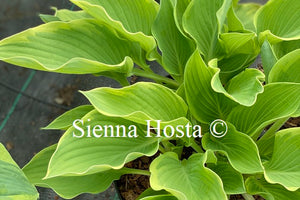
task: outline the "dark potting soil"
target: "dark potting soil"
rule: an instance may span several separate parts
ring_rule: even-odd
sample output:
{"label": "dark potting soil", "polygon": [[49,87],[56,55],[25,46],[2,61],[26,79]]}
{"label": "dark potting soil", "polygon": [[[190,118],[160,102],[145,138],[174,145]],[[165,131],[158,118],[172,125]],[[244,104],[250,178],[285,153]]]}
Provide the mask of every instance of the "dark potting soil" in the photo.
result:
{"label": "dark potting soil", "polygon": [[[121,195],[123,199],[130,200],[134,200],[144,191],[148,188],[150,187],[149,178],[149,176],[142,175],[138,175],[128,174],[127,175],[123,175],[120,180],[116,181],[117,186]],[[151,163],[158,155],[157,153],[155,156],[149,157],[144,156],[126,164],[125,167],[138,169],[149,170],[149,167]]]}

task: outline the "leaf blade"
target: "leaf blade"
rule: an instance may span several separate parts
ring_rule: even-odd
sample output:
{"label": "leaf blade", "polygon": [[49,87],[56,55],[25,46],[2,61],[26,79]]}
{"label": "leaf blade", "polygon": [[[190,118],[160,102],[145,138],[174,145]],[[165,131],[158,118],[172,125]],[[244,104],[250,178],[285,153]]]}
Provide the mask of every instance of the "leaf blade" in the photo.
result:
{"label": "leaf blade", "polygon": [[199,196],[206,200],[211,199],[227,199],[224,191],[222,185],[220,178],[208,168],[204,167],[204,163],[206,159],[206,155],[196,154],[192,155],[189,159],[181,162],[178,159],[176,154],[172,152],[169,152],[162,155],[157,158],[151,163],[150,170],[151,174],[150,179],[150,183],[151,187],[155,190],[159,190],[164,189],[172,194],[179,199],[185,199],[194,200],[199,199]]}
{"label": "leaf blade", "polygon": [[[51,146],[44,149],[34,156],[28,164],[24,166],[23,171],[26,175],[31,183],[39,186],[53,189],[59,195],[64,198],[70,199],[82,193],[91,193],[95,194],[106,190],[111,184],[113,180],[117,180],[123,173],[117,170],[109,170],[107,171],[89,175],[77,176],[72,176],[58,177],[47,179],[43,179],[46,174],[49,161],[51,157],[55,151],[57,144]],[[97,182],[97,184],[93,183]]]}
{"label": "leaf blade", "polygon": [[254,141],[247,135],[237,131],[234,126],[228,123],[227,125],[228,127],[227,132],[225,136],[221,138],[216,138],[209,134],[205,134],[203,138],[203,147],[207,150],[220,151],[225,153],[232,167],[239,172],[248,174],[255,173],[259,173],[263,172],[263,167],[259,156],[258,149]]}
{"label": "leaf blade", "polygon": [[265,170],[265,177],[268,182],[273,183],[278,183],[282,185],[289,190],[294,191],[300,188],[300,163],[297,159],[300,151],[299,145],[300,143],[300,128],[291,128],[289,129],[282,130],[276,133],[275,137],[274,148],[272,157],[270,161],[264,164]]}
{"label": "leaf blade", "polygon": [[35,187],[29,182],[27,178],[19,167],[13,160],[3,145],[0,142],[0,187],[0,195],[2,199],[13,200],[22,199],[27,200],[38,199],[39,195]]}
{"label": "leaf blade", "polygon": [[[130,121],[121,118],[104,116],[95,110],[93,110],[82,118],[82,121],[77,121],[76,128],[74,123],[60,139],[58,146],[50,161],[47,173],[46,178],[51,178],[59,176],[73,176],[93,174],[98,172],[102,172],[111,169],[121,169],[126,163],[135,159],[143,155],[152,156],[158,151],[159,142],[160,138],[154,137],[147,137],[142,127]],[[135,126],[135,132],[130,132],[134,129],[129,126]],[[126,128],[116,128],[122,125]],[[102,131],[98,126],[102,126]],[[94,130],[96,126],[97,131]]]}

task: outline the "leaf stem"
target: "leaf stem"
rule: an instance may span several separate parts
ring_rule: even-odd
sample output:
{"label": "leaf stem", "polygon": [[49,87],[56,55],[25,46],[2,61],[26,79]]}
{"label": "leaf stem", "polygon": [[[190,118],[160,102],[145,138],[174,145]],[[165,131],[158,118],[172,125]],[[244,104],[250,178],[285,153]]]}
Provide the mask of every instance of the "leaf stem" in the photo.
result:
{"label": "leaf stem", "polygon": [[245,193],[243,194],[242,195],[245,200],[255,200],[253,196],[249,194]]}
{"label": "leaf stem", "polygon": [[191,140],[191,147],[198,153],[203,153],[203,151],[201,147],[193,140],[192,142]]}
{"label": "leaf stem", "polygon": [[283,126],[285,122],[289,119],[289,117],[285,117],[283,118],[282,118],[276,121],[266,132],[262,137],[262,139],[267,139],[273,136],[277,130],[279,130],[281,126]]}
{"label": "leaf stem", "polygon": [[145,71],[137,68],[134,68],[132,72],[133,74],[134,75],[143,77],[148,78],[149,78],[158,82],[162,82],[166,84],[172,88],[177,89],[179,86],[179,84],[175,81],[171,79],[154,73],[149,71]]}
{"label": "leaf stem", "polygon": [[125,167],[121,169],[122,172],[126,174],[136,174],[150,176],[151,174],[149,171],[145,170],[131,168],[127,168]]}
{"label": "leaf stem", "polygon": [[162,145],[160,144],[159,146],[159,150],[161,153],[165,153],[166,151]]}

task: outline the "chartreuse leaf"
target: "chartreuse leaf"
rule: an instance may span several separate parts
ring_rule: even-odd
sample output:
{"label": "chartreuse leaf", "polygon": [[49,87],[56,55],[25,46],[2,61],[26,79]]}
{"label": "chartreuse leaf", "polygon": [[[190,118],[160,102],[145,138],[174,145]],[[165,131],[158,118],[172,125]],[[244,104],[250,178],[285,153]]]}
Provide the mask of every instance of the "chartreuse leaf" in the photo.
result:
{"label": "chartreuse leaf", "polygon": [[220,95],[213,90],[211,86],[211,80],[214,75],[218,70],[217,68],[211,68],[207,67],[202,58],[198,50],[196,50],[192,55],[188,61],[186,67],[185,72],[184,83],[186,99],[187,103],[188,103],[191,114],[199,121],[205,123],[209,123],[218,118],[222,118],[223,114],[221,110],[218,110],[219,105],[221,105],[220,100],[221,99]]}
{"label": "chartreuse leaf", "polygon": [[266,36],[271,44],[285,40],[295,40],[300,39],[300,21],[298,20],[300,17],[300,5],[298,0],[271,0],[266,4],[256,13],[255,20],[255,24],[257,31],[260,35],[259,36],[261,43],[265,40]]}
{"label": "chartreuse leaf", "polygon": [[242,71],[250,65],[254,61],[258,54],[260,50],[255,33],[240,33],[232,32],[230,33],[224,33],[220,35],[219,41],[223,49],[225,55],[226,56],[219,61],[218,66],[221,70],[220,76],[222,83],[226,83],[233,77]]}
{"label": "chartreuse leaf", "polygon": [[277,57],[280,58],[289,53],[290,52],[291,52],[297,49],[300,49],[300,38],[299,40],[285,41],[280,42],[273,45],[273,49]]}
{"label": "chartreuse leaf", "polygon": [[242,23],[244,28],[247,30],[254,32],[256,32],[256,29],[254,25],[254,17],[256,13],[261,6],[261,5],[253,3],[242,3],[244,4],[239,4],[233,8],[238,18]]}
{"label": "chartreuse leaf", "polygon": [[292,128],[286,129],[280,131],[276,133],[275,138],[273,154],[271,160],[265,163],[264,162],[265,172],[265,177],[268,182],[273,183],[278,183],[282,185],[289,190],[294,191],[300,188],[300,162],[299,158],[300,150],[300,128]]}
{"label": "chartreuse leaf", "polygon": [[107,13],[113,20],[121,22],[125,29],[133,33],[136,32],[142,32],[147,35],[151,35],[151,27],[154,21],[159,8],[159,5],[153,0],[142,0],[144,1],[136,0],[127,1],[119,0],[112,0],[108,1],[104,0],[72,0],[75,4],[79,6],[84,5],[84,3],[88,3],[94,5],[104,8]]}
{"label": "chartreuse leaf", "polygon": [[54,21],[65,21],[65,22],[74,20],[79,19],[83,19],[92,18],[92,16],[91,16],[84,11],[73,11],[66,9],[57,9],[56,7],[52,7],[52,10],[56,11],[54,15],[49,15],[41,14],[39,15],[42,20],[46,23]]}
{"label": "chartreuse leaf", "polygon": [[93,19],[84,19],[82,20],[75,20],[68,23],[62,22],[56,22],[48,23],[12,36],[0,41],[0,60],[10,63],[29,68],[62,73],[83,74],[91,73],[114,72],[122,74],[126,77],[131,71],[133,66],[133,62],[129,55],[134,59],[139,59],[140,55],[140,49],[132,43],[119,38],[114,31]]}
{"label": "chartreuse leaf", "polygon": [[262,94],[258,95],[256,103],[250,107],[238,106],[234,108],[228,117],[228,121],[235,125],[238,130],[251,136],[256,137],[264,127],[273,122],[284,117],[292,116],[295,112],[299,106],[300,98],[300,84],[294,83],[271,83],[263,87],[265,88]]}
{"label": "chartreuse leaf", "polygon": [[251,65],[256,58],[257,56],[257,52],[253,52],[253,54],[236,54],[229,57],[224,58],[218,61],[218,67],[221,69],[220,78],[222,81],[222,83],[226,84],[229,80],[239,73]]}
{"label": "chartreuse leaf", "polygon": [[44,187],[52,189],[63,198],[70,199],[82,193],[99,193],[106,190],[111,184],[115,180],[119,179],[123,173],[119,170],[110,170],[103,172],[93,174],[89,175],[75,176],[63,176],[52,178],[47,179],[43,179],[46,174],[49,161],[57,146],[58,145],[53,145],[48,147],[36,154],[28,164],[24,166],[23,171],[28,178],[31,183],[37,186]]}
{"label": "chartreuse leaf", "polygon": [[34,200],[38,199],[39,195],[36,189],[28,180],[22,171],[14,161],[9,154],[3,145],[0,142],[0,196],[1,200],[20,200],[18,199],[27,200]]}
{"label": "chartreuse leaf", "polygon": [[83,105],[75,108],[66,112],[62,115],[57,118],[47,126],[44,128],[42,129],[60,129],[64,130],[68,129],[72,125],[75,120],[80,119],[86,115],[86,114],[94,109],[94,107],[90,105]]}
{"label": "chartreuse leaf", "polygon": [[140,200],[177,200],[177,198],[170,194],[166,194],[164,195],[150,196],[139,199]]}
{"label": "chartreuse leaf", "polygon": [[268,81],[269,74],[274,65],[277,61],[278,60],[275,54],[273,49],[268,41],[269,40],[265,40],[263,44],[262,43],[261,51],[261,55],[262,63],[265,75],[266,75],[266,81],[268,84],[269,80]]}
{"label": "chartreuse leaf", "polygon": [[242,23],[237,16],[233,8],[234,7],[230,7],[230,8],[227,14],[227,21],[228,31],[231,32],[240,32],[244,30],[244,27]]}
{"label": "chartreuse leaf", "polygon": [[[157,54],[156,47],[156,43],[154,39],[151,35],[151,27],[153,23],[158,12],[159,6],[154,0],[134,0],[130,1],[118,0],[109,0],[111,1],[103,0],[71,0],[73,3],[85,11],[92,16],[108,25],[118,31],[120,35],[134,42],[136,42],[146,51],[147,55],[146,55],[149,60],[157,59],[159,55]],[[145,63],[141,63],[142,67],[145,67]]]}
{"label": "chartreuse leaf", "polygon": [[78,19],[83,19],[92,18],[92,16],[88,14],[84,11],[80,10],[81,11],[73,11],[66,9],[59,9],[59,10],[55,8],[55,16],[59,18],[62,21],[70,21]]}
{"label": "chartreuse leaf", "polygon": [[137,200],[177,200],[177,198],[171,194],[165,191],[166,190],[157,191],[153,190],[151,187],[146,190],[139,196]]}
{"label": "chartreuse leaf", "polygon": [[67,130],[65,134],[61,138],[58,144],[57,148],[50,161],[46,178],[51,178],[59,176],[70,176],[86,175],[112,169],[121,169],[125,163],[129,162],[143,155],[150,156],[154,155],[158,149],[160,138],[156,137],[147,136],[142,127],[130,121],[121,118],[104,116],[95,110],[89,113]]}
{"label": "chartreuse leaf", "polygon": [[231,5],[231,0],[214,0],[210,1],[202,0],[192,0],[188,6],[183,16],[183,26],[185,31],[192,36],[192,37],[196,42],[199,49],[201,53],[204,57],[206,62],[218,56],[220,48],[218,41],[218,35],[223,27],[228,10]]}
{"label": "chartreuse leaf", "polygon": [[292,192],[287,190],[282,186],[278,184],[271,184],[262,178],[261,179],[257,179],[254,177],[250,177],[245,181],[247,192],[253,195],[256,194],[261,196],[268,200],[293,200],[300,199],[300,190]]}
{"label": "chartreuse leaf", "polygon": [[140,82],[133,85],[119,89],[107,88],[103,87],[84,92],[82,92],[89,100],[96,109],[101,113],[108,116],[121,117],[136,122],[136,123],[147,124],[147,120],[152,120],[151,125],[156,126],[157,123],[153,120],[160,120],[163,122],[179,121],[184,120],[187,113],[187,106],[182,98],[170,89],[159,84],[142,82]]}
{"label": "chartreuse leaf", "polygon": [[213,76],[212,81],[212,87],[216,92],[223,93],[224,95],[240,104],[246,106],[252,106],[255,102],[258,94],[262,93],[263,91],[263,87],[260,81],[264,79],[264,74],[260,71],[256,69],[244,69],[246,70],[233,77],[229,82],[227,87],[226,85],[226,91],[223,86],[219,77],[219,73],[217,73]]}
{"label": "chartreuse leaf", "polygon": [[17,163],[13,160],[9,153],[3,145],[4,144],[0,143],[0,152],[1,152],[0,156],[0,160],[7,163],[11,164],[17,167],[18,167]]}
{"label": "chartreuse leaf", "polygon": [[279,59],[270,72],[269,77],[269,82],[293,82],[300,83],[300,48],[296,50],[291,52]]}
{"label": "chartreuse leaf", "polygon": [[171,75],[175,75],[174,78],[180,76],[179,80],[183,78],[183,74],[185,65],[190,56],[194,50],[194,46],[191,40],[185,37],[178,29],[175,23],[174,16],[174,9],[170,1],[171,0],[166,0],[161,2],[161,6],[157,17],[154,23],[152,28],[152,32],[157,41],[161,51],[162,51],[162,59],[163,65],[166,71],[168,71]]}
{"label": "chartreuse leaf", "polygon": [[254,141],[250,137],[245,134],[238,131],[235,128],[232,124],[228,123],[227,126],[228,127],[227,132],[225,136],[221,138],[217,138],[209,134],[205,134],[202,140],[203,147],[207,150],[219,151],[225,153],[230,163],[234,169],[241,173],[245,173],[247,174],[263,172],[263,168],[261,162],[258,152],[258,149]]}
{"label": "chartreuse leaf", "polygon": [[207,166],[218,175],[221,179],[223,183],[224,189],[227,195],[228,194],[239,194],[246,193],[246,190],[244,185],[244,181],[241,173],[237,172],[231,165],[226,162],[219,161],[216,165],[214,164],[208,164]]}
{"label": "chartreuse leaf", "polygon": [[257,79],[263,77],[262,73],[255,70],[248,70],[234,78],[228,87],[227,92],[223,87],[218,75],[219,75],[220,69],[215,67],[207,67],[201,57],[198,51],[195,51],[187,63],[185,74],[185,84],[184,82],[186,97],[191,112],[196,119],[204,123],[209,123],[217,119],[225,119],[232,109],[234,107],[239,103],[243,105],[252,105],[255,101],[257,94],[262,92],[262,87]]}
{"label": "chartreuse leaf", "polygon": [[187,36],[187,35],[183,27],[182,21],[184,13],[186,9],[191,1],[192,0],[170,0],[174,8],[174,14],[175,22],[179,30],[183,35]]}
{"label": "chartreuse leaf", "polygon": [[40,19],[45,23],[53,22],[54,21],[62,21],[57,17],[52,15],[44,14],[39,14]]}
{"label": "chartreuse leaf", "polygon": [[57,10],[56,8],[55,16],[59,18],[62,21],[70,21],[78,19],[83,19],[92,18],[92,16],[88,14],[84,11],[80,10],[81,11],[73,11],[65,9]]}
{"label": "chartreuse leaf", "polygon": [[150,170],[151,174],[150,179],[150,183],[151,187],[155,190],[161,190],[163,189],[169,192],[180,200],[197,200],[200,198],[204,200],[217,199],[227,199],[226,195],[222,186],[222,182],[220,178],[212,171],[204,166],[207,157],[206,154],[194,154],[190,156],[188,160],[184,160],[180,161],[175,153],[169,152],[159,156],[153,161],[150,166]]}
{"label": "chartreuse leaf", "polygon": [[256,37],[255,33],[238,33],[232,32],[234,33],[226,33],[220,34],[220,41],[223,48],[225,50],[226,56],[231,57],[229,56],[240,54],[253,54],[257,52],[258,52],[258,47],[256,41]]}

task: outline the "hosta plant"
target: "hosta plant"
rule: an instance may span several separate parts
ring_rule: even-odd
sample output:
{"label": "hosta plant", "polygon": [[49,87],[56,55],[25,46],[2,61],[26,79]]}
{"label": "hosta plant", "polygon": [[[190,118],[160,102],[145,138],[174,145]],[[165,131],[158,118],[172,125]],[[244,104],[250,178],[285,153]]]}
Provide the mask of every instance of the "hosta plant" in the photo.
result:
{"label": "hosta plant", "polygon": [[[58,143],[41,151],[21,170],[10,157],[4,147],[0,145],[0,199],[36,199],[38,195],[34,186],[51,188],[61,196],[70,199],[82,193],[98,193],[107,189],[113,181],[125,174],[140,174],[150,177],[150,187],[138,199],[222,200],[229,199],[230,195],[241,194],[248,200],[254,199],[253,195],[259,195],[269,200],[291,200],[300,199],[300,127],[278,130],[291,117],[300,117],[300,0],[271,0],[264,6],[252,3],[242,4],[235,0],[161,0],[160,4],[152,0],[71,0],[81,11],[57,10],[54,16],[41,14],[44,24],[9,37],[0,42],[0,60],[31,69],[70,74],[91,74],[110,77],[118,81],[123,86],[119,89],[103,87],[81,92],[92,105],[82,105],[63,114],[44,129],[61,129],[65,131]],[[148,170],[128,168],[123,165],[140,157],[156,155]],[[127,78],[134,75],[149,78],[154,82],[139,82],[130,86]],[[155,61],[171,76],[165,77],[153,72],[151,66]],[[263,71],[248,67],[261,55]],[[211,122],[220,122],[213,126]],[[188,149],[190,153],[183,153]]]}

